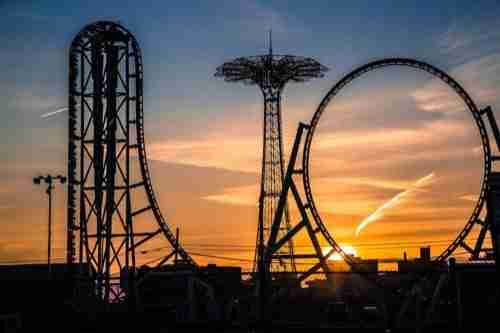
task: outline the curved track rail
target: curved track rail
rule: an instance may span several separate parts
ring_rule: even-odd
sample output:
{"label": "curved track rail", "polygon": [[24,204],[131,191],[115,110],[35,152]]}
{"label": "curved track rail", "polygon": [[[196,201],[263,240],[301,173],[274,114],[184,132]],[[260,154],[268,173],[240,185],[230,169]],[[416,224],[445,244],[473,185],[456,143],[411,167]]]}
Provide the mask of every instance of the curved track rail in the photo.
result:
{"label": "curved track rail", "polygon": [[482,178],[479,198],[467,222],[462,230],[455,239],[435,260],[438,261],[444,261],[453,253],[455,249],[463,244],[467,236],[476,223],[479,223],[479,217],[485,205],[487,186],[491,171],[491,164],[492,160],[489,140],[485,125],[480,112],[473,100],[457,81],[443,71],[427,63],[413,59],[401,58],[389,58],[371,62],[358,68],[346,75],[334,85],[320,103],[310,123],[310,127],[306,137],[303,152],[303,181],[305,192],[310,208],[312,214],[322,234],[332,247],[336,251],[343,257],[345,261],[351,264],[355,261],[353,258],[345,253],[326,228],[316,207],[314,200],[310,183],[309,164],[311,146],[315,131],[326,108],[338,93],[342,89],[351,83],[352,81],[368,72],[387,67],[396,66],[411,67],[428,73],[438,78],[456,92],[466,105],[471,114],[480,134],[483,152],[483,174]]}
{"label": "curved track rail", "polygon": [[[137,123],[136,127],[137,135],[137,142],[139,146],[138,153],[141,171],[144,181],[144,185],[149,202],[156,220],[170,244],[175,247],[176,243],[176,238],[170,229],[160,210],[158,202],[155,196],[147,161],[147,158],[145,145],[144,125],[142,89],[143,87],[143,69],[141,52],[137,42],[132,35],[132,44],[133,48],[137,54],[136,61],[136,65],[138,76],[138,82],[137,87],[141,91],[136,95],[141,97],[137,100],[136,119]],[[177,250],[182,259],[194,265],[194,261],[182,247],[178,246]]]}

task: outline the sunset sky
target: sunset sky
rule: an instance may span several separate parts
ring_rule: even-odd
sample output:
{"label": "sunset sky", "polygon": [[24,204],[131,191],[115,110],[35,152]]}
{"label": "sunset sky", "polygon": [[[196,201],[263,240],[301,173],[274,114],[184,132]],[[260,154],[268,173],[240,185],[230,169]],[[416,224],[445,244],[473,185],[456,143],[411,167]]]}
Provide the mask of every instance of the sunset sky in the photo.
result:
{"label": "sunset sky", "polygon": [[[27,1],[0,0],[2,16],[0,23],[1,104],[0,139],[0,262],[28,262],[46,258],[46,199],[43,188],[31,184],[33,175],[66,172],[67,114],[62,112],[46,118],[41,115],[67,106],[68,49],[73,36],[86,24],[102,19],[118,21],[134,34],[142,49],[144,64],[144,96],[146,140],[154,184],[162,211],[173,228],[180,226],[182,242],[189,252],[252,260],[255,241],[262,137],[262,100],[256,87],[226,82],[213,76],[217,66],[236,57],[267,52],[267,31],[272,28],[274,53],[313,57],[331,70],[324,77],[304,84],[290,84],[285,88],[283,110],[285,152],[287,157],[299,121],[308,122],[324,95],[345,73],[369,61],[385,57],[411,57],[428,62],[450,73],[470,94],[479,107],[491,105],[500,119],[500,4],[496,1],[376,1],[268,1],[246,0],[208,1]],[[346,88],[329,104],[317,131],[311,154],[311,174],[316,203],[330,232],[341,243],[353,246],[362,257],[401,257],[404,250],[416,257],[419,245],[431,245],[434,256],[457,234],[471,213],[479,190],[483,164],[478,133],[470,115],[454,92],[428,74],[409,69],[390,69],[369,73]],[[63,258],[65,249],[65,188],[59,185],[55,192],[54,257]],[[248,262],[194,256],[200,263],[237,264],[251,266]],[[376,211],[375,215],[356,236],[356,227]],[[307,243],[297,240],[299,248]]]}

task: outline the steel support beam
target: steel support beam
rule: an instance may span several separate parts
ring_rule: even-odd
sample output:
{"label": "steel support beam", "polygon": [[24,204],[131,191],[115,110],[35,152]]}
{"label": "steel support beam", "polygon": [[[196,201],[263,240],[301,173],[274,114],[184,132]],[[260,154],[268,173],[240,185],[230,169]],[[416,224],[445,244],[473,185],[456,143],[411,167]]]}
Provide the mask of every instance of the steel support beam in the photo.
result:
{"label": "steel support beam", "polygon": [[[127,297],[135,305],[135,286],[136,266],[145,263],[147,250],[136,253],[137,246],[144,246],[155,236],[163,234],[169,246],[165,246],[167,254],[173,247],[184,262],[195,265],[194,261],[175,240],[174,236],[161,213],[151,183],[144,142],[143,91],[142,57],[139,46],[132,34],[119,24],[106,21],[99,21],[87,26],[79,32],[73,41],[70,49],[69,94],[68,196],[68,221],[67,262],[93,266],[86,271],[93,276],[85,277],[82,269],[77,279],[95,282],[95,295],[103,300],[105,304],[110,304],[117,297]],[[134,226],[138,215],[151,210],[153,217],[141,225],[141,232],[136,232]],[[128,272],[128,287],[119,286],[115,275]],[[144,208],[133,207],[133,202],[138,202],[141,188],[147,200]],[[138,175],[131,175],[131,163],[137,163]],[[132,158],[132,148],[138,159]],[[142,255],[139,261],[136,257],[137,253]],[[79,246],[76,250],[77,237]],[[124,289],[128,294],[122,295]]]}

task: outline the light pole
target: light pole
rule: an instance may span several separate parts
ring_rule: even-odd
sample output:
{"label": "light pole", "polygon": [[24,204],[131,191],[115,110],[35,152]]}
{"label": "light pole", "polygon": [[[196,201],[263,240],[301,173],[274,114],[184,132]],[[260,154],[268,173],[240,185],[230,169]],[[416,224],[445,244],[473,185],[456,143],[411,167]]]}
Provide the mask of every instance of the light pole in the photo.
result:
{"label": "light pole", "polygon": [[48,185],[46,191],[46,195],[47,193],[49,199],[48,220],[48,258],[47,262],[48,266],[49,278],[51,277],[51,249],[52,227],[52,190],[54,189],[53,182],[55,180],[59,180],[62,185],[67,181],[65,176],[58,175],[56,176],[48,175],[46,176],[38,176],[33,179],[34,184],[40,185],[42,180]]}

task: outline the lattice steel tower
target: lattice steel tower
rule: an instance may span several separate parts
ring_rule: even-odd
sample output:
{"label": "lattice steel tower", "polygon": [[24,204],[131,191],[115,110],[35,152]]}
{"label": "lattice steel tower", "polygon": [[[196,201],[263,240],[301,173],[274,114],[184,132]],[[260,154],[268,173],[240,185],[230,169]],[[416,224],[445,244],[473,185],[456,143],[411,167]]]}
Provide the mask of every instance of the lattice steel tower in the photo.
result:
{"label": "lattice steel tower", "polygon": [[[180,246],[161,213],[153,189],[146,154],[144,133],[142,56],[138,43],[132,34],[120,25],[112,22],[100,21],[84,27],[73,40],[69,54],[69,124],[68,167],[68,208],[67,263],[86,263],[92,266],[88,276],[95,284],[95,294],[107,303],[133,294],[136,266],[153,263],[146,257],[149,247],[162,245],[161,249],[165,248],[165,255],[156,260],[157,267],[176,257],[190,264],[196,264]],[[125,277],[128,284],[121,283],[120,276]]]}
{"label": "lattice steel tower", "polygon": [[[284,172],[281,109],[281,98],[283,90],[287,82],[304,82],[314,78],[322,77],[328,69],[314,59],[289,55],[273,55],[271,33],[269,39],[269,54],[238,58],[217,67],[215,77],[223,77],[225,81],[234,82],[240,81],[249,85],[258,85],[263,95],[264,106],[263,152],[259,201],[258,229],[253,269],[255,273],[261,270],[257,264],[263,256],[266,243],[269,237],[269,231],[272,224],[282,187]],[[295,272],[294,253],[293,244],[290,239],[273,258],[270,267],[272,271],[290,271]],[[288,207],[286,207],[279,234],[284,235],[290,228]]]}

